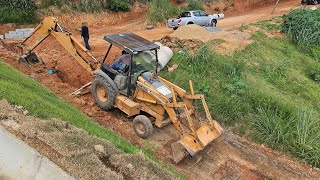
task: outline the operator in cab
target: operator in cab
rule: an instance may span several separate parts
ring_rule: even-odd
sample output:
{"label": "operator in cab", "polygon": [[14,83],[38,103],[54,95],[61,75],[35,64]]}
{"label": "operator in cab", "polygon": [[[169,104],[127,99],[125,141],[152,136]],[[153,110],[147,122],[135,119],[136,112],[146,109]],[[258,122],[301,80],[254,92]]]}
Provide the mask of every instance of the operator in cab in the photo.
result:
{"label": "operator in cab", "polygon": [[122,55],[112,64],[112,69],[116,70],[122,73],[128,72],[127,71],[129,68],[130,61],[131,59],[131,55],[126,52],[127,51],[122,51]]}

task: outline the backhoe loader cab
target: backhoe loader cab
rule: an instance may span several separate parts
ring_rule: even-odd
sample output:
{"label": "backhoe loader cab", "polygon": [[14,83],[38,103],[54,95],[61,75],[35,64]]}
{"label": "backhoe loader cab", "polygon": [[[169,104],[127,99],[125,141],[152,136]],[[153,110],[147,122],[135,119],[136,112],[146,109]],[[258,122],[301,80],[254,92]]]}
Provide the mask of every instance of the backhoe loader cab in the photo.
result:
{"label": "backhoe loader cab", "polygon": [[[222,133],[222,127],[214,120],[212,120],[210,113],[203,95],[194,93],[192,82],[189,80],[190,93],[170,82],[158,76],[158,57],[157,52],[159,46],[133,33],[122,33],[104,36],[104,39],[110,43],[109,48],[101,64],[100,68],[93,72],[95,78],[92,84],[92,95],[97,104],[104,110],[108,110],[115,107],[126,113],[129,117],[133,117],[133,128],[137,135],[142,138],[147,138],[152,134],[153,126],[160,128],[171,123],[176,127],[180,134],[180,139],[176,142],[172,144],[172,150],[173,158],[176,163],[183,159],[187,155],[195,155],[198,151],[202,150],[212,141]],[[111,66],[104,63],[110,51],[114,45],[126,52],[115,61]],[[200,117],[195,106],[192,103],[196,100],[201,101],[207,118]]]}

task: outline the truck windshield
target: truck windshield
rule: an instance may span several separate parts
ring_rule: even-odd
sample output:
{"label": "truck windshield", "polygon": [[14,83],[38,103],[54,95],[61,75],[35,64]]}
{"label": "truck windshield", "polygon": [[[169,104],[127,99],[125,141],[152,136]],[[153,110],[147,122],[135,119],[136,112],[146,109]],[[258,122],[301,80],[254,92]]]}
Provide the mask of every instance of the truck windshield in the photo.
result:
{"label": "truck windshield", "polygon": [[133,67],[133,72],[143,71],[144,70],[149,71],[153,70],[156,65],[157,64],[155,55],[152,52],[148,51],[147,52],[143,52],[135,55],[133,57],[133,64],[132,69]]}

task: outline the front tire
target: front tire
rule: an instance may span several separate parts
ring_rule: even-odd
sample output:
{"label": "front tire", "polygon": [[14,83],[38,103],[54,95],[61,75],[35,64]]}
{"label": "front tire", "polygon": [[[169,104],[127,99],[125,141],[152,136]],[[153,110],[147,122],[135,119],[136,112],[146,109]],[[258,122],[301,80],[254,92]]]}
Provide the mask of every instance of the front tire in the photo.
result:
{"label": "front tire", "polygon": [[136,134],[140,137],[144,139],[148,137],[152,134],[153,130],[153,126],[149,118],[143,115],[137,115],[133,120],[133,127]]}
{"label": "front tire", "polygon": [[177,30],[179,28],[177,27],[173,27],[173,30]]}
{"label": "front tire", "polygon": [[216,27],[217,23],[217,21],[218,20],[215,19],[211,20],[211,25],[212,27]]}
{"label": "front tire", "polygon": [[93,82],[92,83],[92,90],[91,90],[93,98],[98,105],[98,106],[104,110],[109,110],[113,108],[114,106],[115,101],[116,93],[112,86],[106,79],[101,76],[97,76]]}

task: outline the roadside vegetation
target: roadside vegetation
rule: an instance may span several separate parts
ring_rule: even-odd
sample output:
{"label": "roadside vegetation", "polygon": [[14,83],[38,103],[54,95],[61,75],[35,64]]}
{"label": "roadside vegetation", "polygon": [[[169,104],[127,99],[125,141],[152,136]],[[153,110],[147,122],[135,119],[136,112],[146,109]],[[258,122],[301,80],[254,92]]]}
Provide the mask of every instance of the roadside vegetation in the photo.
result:
{"label": "roadside vegetation", "polygon": [[2,0],[0,3],[0,23],[15,23],[19,24],[34,23],[38,21],[37,12],[47,15],[45,12],[49,11],[50,7],[57,7],[62,13],[83,12],[90,12],[113,11],[126,11],[130,10],[131,6],[132,6],[133,2],[132,0],[110,0],[106,1],[94,0],[72,0],[68,1],[64,0],[41,0],[36,4],[34,0],[8,0],[6,1]]}
{"label": "roadside vegetation", "polygon": [[[164,72],[161,75],[165,77],[187,89],[189,79],[193,80],[196,92],[205,94],[207,102],[214,117],[225,125],[229,127],[239,134],[248,137],[257,142],[268,144],[270,147],[284,151],[294,156],[302,159],[316,167],[320,167],[320,108],[319,104],[320,100],[320,62],[310,53],[302,50],[290,41],[291,37],[288,38],[276,36],[269,38],[261,31],[256,31],[251,37],[255,42],[248,46],[243,50],[235,52],[233,55],[220,55],[212,51],[209,44],[204,45],[195,54],[184,51],[175,54],[169,65],[179,64],[179,68],[172,73]],[[277,29],[280,24],[275,24],[267,28]],[[314,33],[320,33],[320,28],[313,30]],[[263,23],[274,24],[268,21]],[[287,16],[283,18],[286,20]]]}
{"label": "roadside vegetation", "polygon": [[0,19],[0,23],[15,23],[19,24],[28,23],[34,23],[36,20],[36,15],[35,11],[37,8],[33,0],[5,0],[7,1],[2,0],[1,2],[0,0],[0,15],[1,13]]}
{"label": "roadside vegetation", "polygon": [[300,49],[300,50],[311,53],[317,60],[320,60],[320,10],[300,9],[296,10],[295,10],[288,14],[284,16],[283,31],[293,43],[297,45]]}
{"label": "roadside vegetation", "polygon": [[168,165],[162,162],[155,157],[150,150],[146,149],[141,150],[114,132],[101,126],[72,105],[58,97],[53,93],[48,91],[44,86],[5,63],[0,58],[0,99],[6,99],[9,103],[23,106],[26,109],[33,115],[43,119],[60,119],[78,128],[85,130],[91,135],[105,139],[109,141],[124,152],[134,154],[142,152],[144,156],[158,163],[160,166],[165,168],[174,174],[180,179],[186,179],[185,177],[178,173]]}
{"label": "roadside vegetation", "polygon": [[162,1],[156,0],[150,0],[149,5],[149,9],[146,15],[149,24],[155,24],[159,22],[161,23],[162,22],[167,19],[172,18],[176,16],[180,13],[184,11],[195,10],[203,10],[204,6],[204,4],[208,1],[202,0],[186,0],[186,4],[179,6],[174,6],[171,2],[170,0],[160,0]]}

